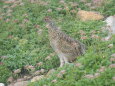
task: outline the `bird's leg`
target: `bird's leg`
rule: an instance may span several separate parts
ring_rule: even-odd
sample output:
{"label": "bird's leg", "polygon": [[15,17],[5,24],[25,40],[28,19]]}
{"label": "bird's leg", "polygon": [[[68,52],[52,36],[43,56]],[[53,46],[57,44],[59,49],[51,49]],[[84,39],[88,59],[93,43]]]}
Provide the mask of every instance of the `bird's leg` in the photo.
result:
{"label": "bird's leg", "polygon": [[60,58],[60,67],[61,67],[65,64],[63,58]]}
{"label": "bird's leg", "polygon": [[63,57],[63,55],[59,54],[58,55],[58,56],[60,60],[60,67],[64,67],[63,66],[65,63]]}
{"label": "bird's leg", "polygon": [[68,64],[69,63],[67,58],[65,56],[63,57],[65,64]]}

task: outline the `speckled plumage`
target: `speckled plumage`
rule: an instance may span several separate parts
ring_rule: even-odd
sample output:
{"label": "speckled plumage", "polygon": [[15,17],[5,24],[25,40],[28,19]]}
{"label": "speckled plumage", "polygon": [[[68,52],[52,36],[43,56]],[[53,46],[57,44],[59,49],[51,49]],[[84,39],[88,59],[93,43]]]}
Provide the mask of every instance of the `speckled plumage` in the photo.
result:
{"label": "speckled plumage", "polygon": [[46,26],[48,29],[49,39],[51,47],[52,47],[57,54],[60,60],[60,67],[61,67],[66,63],[71,62],[76,59],[76,57],[85,53],[85,45],[77,40],[75,40],[66,34],[64,33],[57,27],[56,26],[52,20],[48,17],[47,18],[46,16],[45,21],[47,24],[47,26]]}

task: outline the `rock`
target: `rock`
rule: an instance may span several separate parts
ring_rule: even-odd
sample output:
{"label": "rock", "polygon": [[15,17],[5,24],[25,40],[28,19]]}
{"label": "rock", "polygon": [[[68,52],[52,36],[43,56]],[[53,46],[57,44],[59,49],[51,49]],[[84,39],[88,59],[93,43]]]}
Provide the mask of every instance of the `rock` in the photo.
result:
{"label": "rock", "polygon": [[77,14],[77,15],[82,21],[95,20],[100,20],[104,18],[104,16],[99,14],[100,13],[92,12],[94,11],[89,11],[79,10]]}
{"label": "rock", "polygon": [[79,33],[81,35],[86,35],[86,32],[82,30],[80,30]]}
{"label": "rock", "polygon": [[96,78],[100,76],[100,73],[95,73],[94,76]]}
{"label": "rock", "polygon": [[93,39],[99,39],[100,37],[98,35],[92,34],[91,37]]}
{"label": "rock", "polygon": [[33,75],[40,75],[41,71],[39,70],[38,70],[34,72]]}
{"label": "rock", "polygon": [[13,85],[16,86],[27,86],[29,82],[27,81],[20,81],[22,82],[17,82]]}
{"label": "rock", "polygon": [[32,82],[38,81],[44,78],[44,75],[39,75],[41,76],[36,76],[31,79],[31,83]]}
{"label": "rock", "polygon": [[39,75],[43,74],[45,71],[45,69],[43,69],[35,71],[32,75],[36,76]]}
{"label": "rock", "polygon": [[14,74],[17,74],[21,72],[21,69],[16,69],[15,71],[14,69]]}
{"label": "rock", "polygon": [[81,36],[80,39],[84,40],[89,38],[86,36]]}
{"label": "rock", "polygon": [[31,76],[24,76],[24,80],[28,80],[31,79]]}
{"label": "rock", "polygon": [[92,0],[92,4],[97,7],[102,6],[105,2],[105,0]]}
{"label": "rock", "polygon": [[18,82],[24,81],[24,78],[18,78],[17,81]]}
{"label": "rock", "polygon": [[48,56],[44,59],[47,60],[51,60],[51,56]]}
{"label": "rock", "polygon": [[45,69],[41,69],[40,72],[43,74],[45,71]]}
{"label": "rock", "polygon": [[[105,21],[107,26],[110,27],[114,28],[115,26],[114,27],[115,21],[115,15],[113,16],[111,16],[107,17]],[[115,31],[115,29],[112,30]],[[109,28],[108,29],[109,31]],[[114,31],[114,33],[115,33],[115,32]]]}
{"label": "rock", "polygon": [[26,65],[24,68],[27,70],[35,71],[35,67],[31,65]]}
{"label": "rock", "polygon": [[55,9],[58,11],[64,10],[62,9],[64,8],[59,8],[61,7]]}
{"label": "rock", "polygon": [[52,9],[48,9],[47,12],[50,12],[48,13],[52,12]]}
{"label": "rock", "polygon": [[14,86],[14,84],[12,83],[7,86]]}
{"label": "rock", "polygon": [[88,1],[86,0],[80,0],[80,2],[86,3]]}
{"label": "rock", "polygon": [[113,48],[113,44],[109,44],[108,46],[109,48]]}
{"label": "rock", "polygon": [[115,58],[110,58],[111,63],[112,62],[115,61]]}
{"label": "rock", "polygon": [[94,79],[95,77],[95,76],[91,74],[88,74],[83,77],[90,79]]}
{"label": "rock", "polygon": [[61,70],[60,72],[62,75],[66,73],[66,70]]}
{"label": "rock", "polygon": [[14,81],[14,78],[12,76],[8,78],[7,82],[11,82],[10,83]]}
{"label": "rock", "polygon": [[115,57],[115,53],[111,55],[111,57]]}
{"label": "rock", "polygon": [[55,79],[50,82],[55,83],[58,81]]}
{"label": "rock", "polygon": [[43,64],[43,62],[40,62],[35,65],[37,66],[42,66]]}
{"label": "rock", "polygon": [[51,71],[50,69],[46,75],[47,77],[55,72],[55,69],[51,69]]}
{"label": "rock", "polygon": [[112,64],[108,66],[111,68],[115,68],[115,64]]}
{"label": "rock", "polygon": [[62,4],[64,4],[66,2],[63,0],[58,1]]}
{"label": "rock", "polygon": [[14,0],[4,0],[4,3],[9,4],[14,3],[16,1]]}
{"label": "rock", "polygon": [[[50,57],[55,56],[55,51],[54,53],[50,53],[45,59],[46,60],[51,60],[52,58]],[[47,25],[46,27],[48,27]]]}
{"label": "rock", "polygon": [[58,78],[62,78],[63,76],[63,75],[59,73],[56,75]]}
{"label": "rock", "polygon": [[104,38],[106,42],[107,41],[110,39],[111,39],[112,34],[115,34],[115,15],[113,16],[111,16],[107,17],[105,21],[103,21],[107,23],[106,24],[102,29],[103,32],[108,32],[108,36]]}
{"label": "rock", "polygon": [[1,56],[0,58],[3,59],[7,59],[9,57],[5,56]]}
{"label": "rock", "polygon": [[81,67],[83,65],[80,63],[75,63],[76,68],[77,67]]}
{"label": "rock", "polygon": [[111,38],[111,36],[106,36],[108,37],[102,38],[102,41],[109,41]]}
{"label": "rock", "polygon": [[101,66],[98,70],[98,72],[104,72],[106,70],[105,66]]}
{"label": "rock", "polygon": [[114,80],[115,82],[115,76],[111,78]]}
{"label": "rock", "polygon": [[13,83],[7,86],[27,86],[29,82],[27,81],[21,81],[19,82]]}
{"label": "rock", "polygon": [[2,83],[0,83],[0,86],[6,86]]}
{"label": "rock", "polygon": [[3,65],[5,63],[1,62],[0,61],[0,65]]}
{"label": "rock", "polygon": [[29,82],[30,81],[21,81],[19,82],[13,83],[7,86],[27,86]]}

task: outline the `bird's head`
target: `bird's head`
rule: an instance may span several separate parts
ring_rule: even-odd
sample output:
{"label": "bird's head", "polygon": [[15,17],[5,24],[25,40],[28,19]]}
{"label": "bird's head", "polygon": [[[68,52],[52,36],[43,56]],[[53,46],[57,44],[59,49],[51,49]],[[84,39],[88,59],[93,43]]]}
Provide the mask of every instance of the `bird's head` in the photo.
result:
{"label": "bird's head", "polygon": [[52,23],[52,21],[51,17],[47,16],[43,19],[44,21],[44,22],[48,23]]}
{"label": "bird's head", "polygon": [[57,28],[54,22],[51,18],[52,17],[47,16],[42,20],[45,20],[43,21],[47,23],[46,27],[49,29],[49,28],[56,29],[57,29]]}

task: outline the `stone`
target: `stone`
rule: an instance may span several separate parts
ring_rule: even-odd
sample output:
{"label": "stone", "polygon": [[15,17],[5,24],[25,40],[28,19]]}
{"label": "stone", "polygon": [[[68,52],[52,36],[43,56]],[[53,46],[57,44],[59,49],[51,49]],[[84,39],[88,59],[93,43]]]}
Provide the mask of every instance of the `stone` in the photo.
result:
{"label": "stone", "polygon": [[110,58],[111,63],[112,62],[115,61],[115,58]]}
{"label": "stone", "polygon": [[10,76],[7,81],[7,82],[11,82],[10,83],[14,81],[14,78],[11,76]]}
{"label": "stone", "polygon": [[100,75],[100,73],[95,73],[94,76],[96,78],[98,78]]}
{"label": "stone", "polygon": [[18,82],[24,81],[24,78],[21,78],[17,79],[17,83]]}
{"label": "stone", "polygon": [[80,63],[75,63],[75,67],[79,67],[83,65]]}
{"label": "stone", "polygon": [[31,79],[31,83],[32,82],[38,81],[44,78],[44,75],[39,75],[41,76],[36,76]]}
{"label": "stone", "polygon": [[40,62],[35,65],[37,66],[42,66],[43,64],[43,62]]}
{"label": "stone", "polygon": [[100,20],[104,18],[104,16],[98,13],[91,11],[79,10],[77,14],[77,15],[82,21],[95,20]]}
{"label": "stone", "polygon": [[107,17],[105,21],[104,21],[106,24],[102,29],[103,32],[107,32],[108,34],[108,36],[103,39],[106,41],[110,40],[113,34],[115,34],[115,15],[113,16],[111,16]]}
{"label": "stone", "polygon": [[41,71],[39,70],[38,70],[34,72],[33,75],[40,75]]}
{"label": "stone", "polygon": [[15,86],[27,86],[29,82],[27,81],[20,81],[22,82],[18,82],[13,85]]}
{"label": "stone", "polygon": [[34,72],[35,68],[35,67],[31,65],[26,65],[24,68],[27,70],[33,70]]}
{"label": "stone", "polygon": [[97,7],[101,7],[103,5],[110,2],[109,0],[92,0],[92,5]]}
{"label": "stone", "polygon": [[111,68],[115,68],[115,64],[112,64],[108,66]]}
{"label": "stone", "polygon": [[83,77],[90,79],[94,79],[95,77],[95,76],[91,74],[88,74]]}
{"label": "stone", "polygon": [[7,86],[27,86],[29,83],[29,81],[21,81],[19,82],[13,83]]}
{"label": "stone", "polygon": [[113,79],[111,80],[114,80],[115,82],[115,76],[111,78]]}
{"label": "stone", "polygon": [[45,69],[41,69],[40,72],[43,74],[45,71]]}
{"label": "stone", "polygon": [[98,70],[98,72],[103,72],[107,69],[106,68],[105,66],[101,66]]}
{"label": "stone", "polygon": [[48,13],[52,12],[52,9],[48,9],[47,12],[50,12]]}
{"label": "stone", "polygon": [[111,57],[115,57],[115,53],[114,52],[111,56]]}
{"label": "stone", "polygon": [[58,78],[62,78],[64,76],[62,74],[58,73],[57,76]]}
{"label": "stone", "polygon": [[60,72],[62,75],[66,73],[66,70],[61,70]]}
{"label": "stone", "polygon": [[113,48],[113,44],[109,44],[108,46],[109,48]]}
{"label": "stone", "polygon": [[0,83],[0,86],[5,86],[4,83]]}
{"label": "stone", "polygon": [[14,69],[14,74],[17,74],[21,72],[21,69],[16,69],[15,71]]}
{"label": "stone", "polygon": [[24,76],[24,80],[28,80],[31,79],[31,76]]}
{"label": "stone", "polygon": [[55,79],[50,82],[55,83],[58,81]]}
{"label": "stone", "polygon": [[14,0],[4,0],[4,3],[9,4],[14,3],[16,1]]}
{"label": "stone", "polygon": [[47,76],[48,76],[54,73],[55,71],[55,69],[51,69],[51,71],[50,69],[46,75]]}

